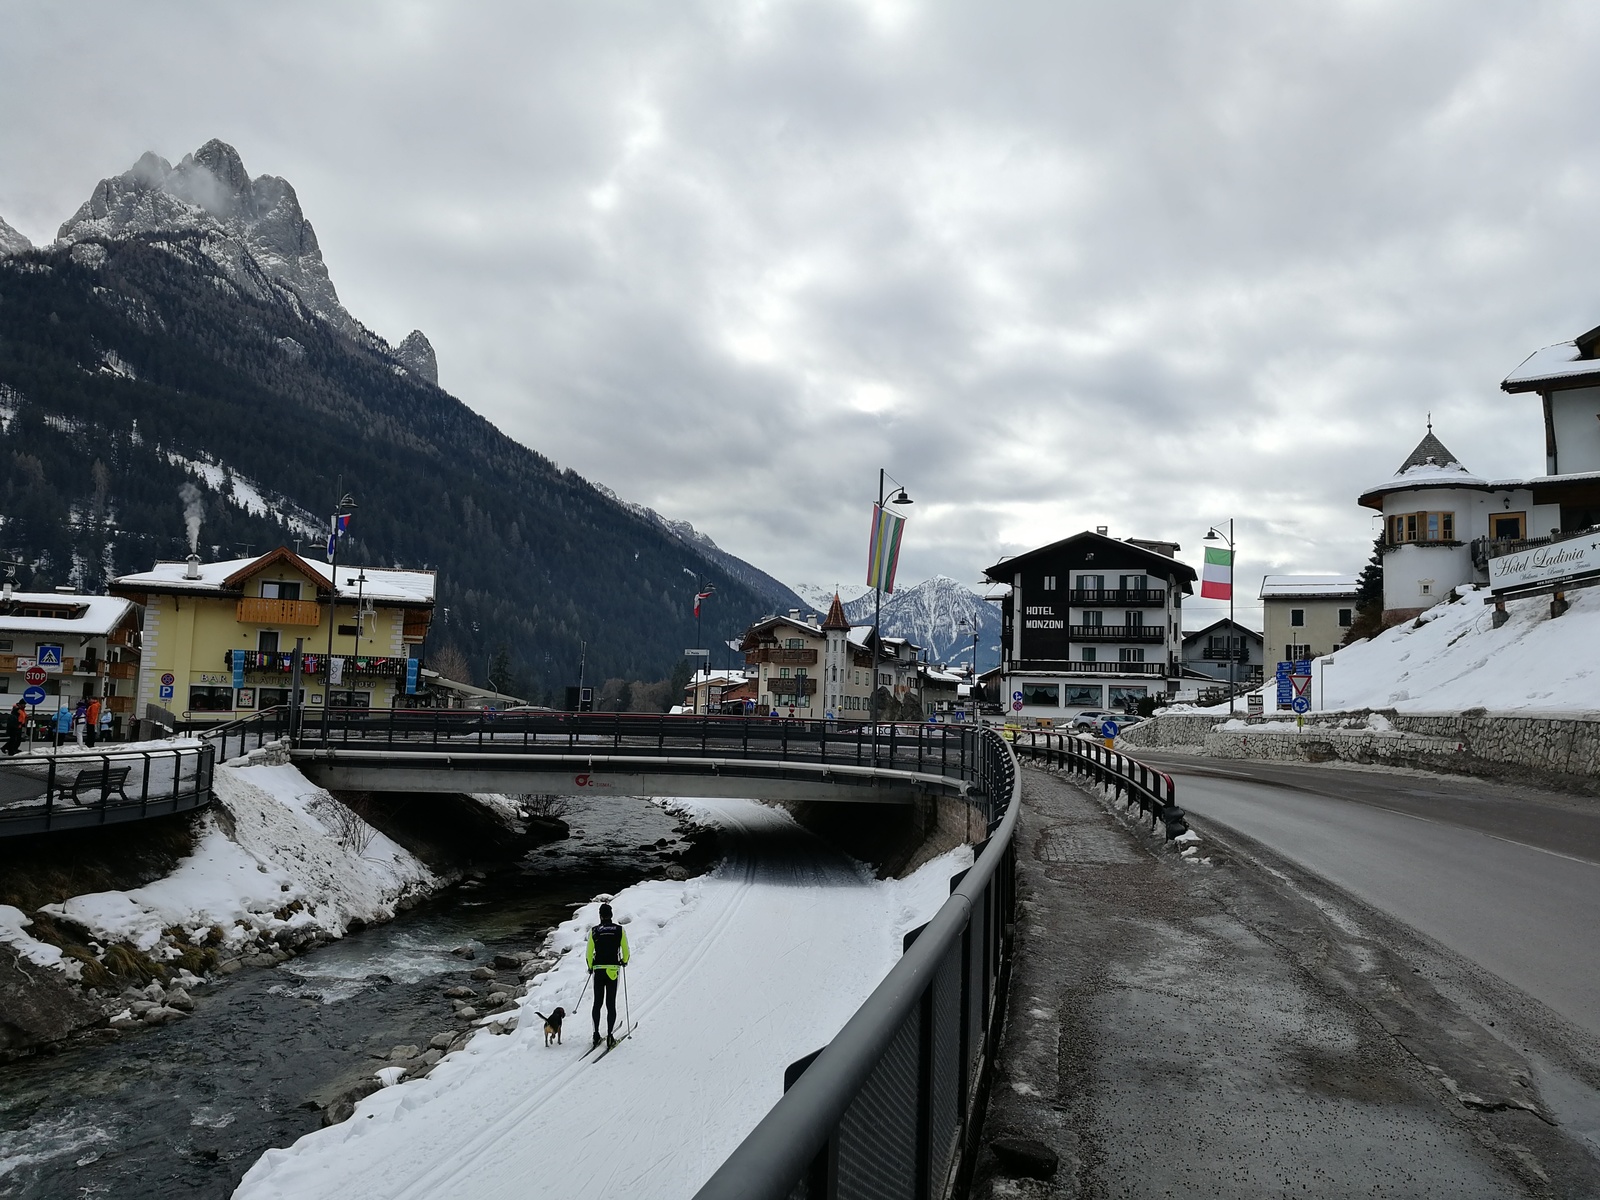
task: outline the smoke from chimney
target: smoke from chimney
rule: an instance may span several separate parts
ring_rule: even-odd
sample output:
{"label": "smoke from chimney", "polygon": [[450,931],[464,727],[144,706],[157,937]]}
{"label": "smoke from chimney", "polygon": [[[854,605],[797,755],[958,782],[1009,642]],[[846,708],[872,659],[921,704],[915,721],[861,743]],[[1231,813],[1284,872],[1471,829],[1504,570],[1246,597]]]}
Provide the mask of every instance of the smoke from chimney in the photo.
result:
{"label": "smoke from chimney", "polygon": [[179,496],[184,504],[184,519],[186,527],[189,547],[191,554],[197,553],[199,532],[204,515],[204,510],[201,491],[191,482],[185,482],[179,490]]}

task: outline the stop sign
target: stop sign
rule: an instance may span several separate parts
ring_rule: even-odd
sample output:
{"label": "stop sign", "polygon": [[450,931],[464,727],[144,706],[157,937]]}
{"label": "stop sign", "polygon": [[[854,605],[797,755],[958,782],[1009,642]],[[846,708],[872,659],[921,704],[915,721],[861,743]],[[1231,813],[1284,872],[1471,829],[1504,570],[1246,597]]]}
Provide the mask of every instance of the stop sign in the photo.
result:
{"label": "stop sign", "polygon": [[34,666],[27,669],[24,674],[26,683],[33,686],[43,685],[47,679],[47,673],[43,667]]}

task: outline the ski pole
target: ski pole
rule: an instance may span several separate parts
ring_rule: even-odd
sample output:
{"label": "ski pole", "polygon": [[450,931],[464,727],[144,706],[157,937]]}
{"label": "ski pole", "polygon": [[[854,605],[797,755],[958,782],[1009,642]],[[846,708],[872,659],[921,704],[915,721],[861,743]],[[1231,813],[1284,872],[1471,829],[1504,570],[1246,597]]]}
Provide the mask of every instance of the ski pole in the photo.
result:
{"label": "ski pole", "polygon": [[580,996],[575,1006],[575,1013],[581,1011],[582,1002],[587,990],[587,986],[590,978],[590,972],[586,972],[583,986],[580,992]]}
{"label": "ski pole", "polygon": [[627,985],[626,980],[626,964],[623,964],[621,972],[623,985],[626,1029],[625,1030],[625,1035],[632,1031],[633,1025],[631,1018],[631,1006],[629,1002]]}

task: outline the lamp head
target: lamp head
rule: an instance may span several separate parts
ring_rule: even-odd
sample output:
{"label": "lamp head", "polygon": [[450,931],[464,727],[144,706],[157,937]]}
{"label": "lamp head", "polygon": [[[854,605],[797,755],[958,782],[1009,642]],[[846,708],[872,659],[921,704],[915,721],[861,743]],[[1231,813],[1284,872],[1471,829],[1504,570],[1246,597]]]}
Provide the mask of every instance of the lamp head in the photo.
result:
{"label": "lamp head", "polygon": [[902,487],[897,495],[888,502],[894,504],[904,504],[908,505],[913,503],[912,499]]}
{"label": "lamp head", "polygon": [[1212,540],[1218,540],[1219,536],[1216,530],[1213,528],[1208,531],[1203,540],[1211,541]]}

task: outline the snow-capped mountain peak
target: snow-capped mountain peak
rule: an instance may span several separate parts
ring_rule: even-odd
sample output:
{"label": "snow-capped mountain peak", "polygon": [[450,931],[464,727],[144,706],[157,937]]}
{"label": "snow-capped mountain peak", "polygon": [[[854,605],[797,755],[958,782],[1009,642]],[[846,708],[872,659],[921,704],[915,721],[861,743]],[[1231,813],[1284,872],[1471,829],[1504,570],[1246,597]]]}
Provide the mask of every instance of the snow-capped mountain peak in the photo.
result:
{"label": "snow-capped mountain peak", "polygon": [[[902,637],[923,648],[932,662],[971,664],[974,623],[979,635],[979,666],[985,669],[999,661],[1000,615],[998,605],[988,602],[962,583],[941,574],[883,597],[881,622],[885,636]],[[872,589],[839,589],[847,618],[855,625],[872,623],[875,605]],[[819,612],[826,612],[836,588],[801,583],[793,589]]]}
{"label": "snow-capped mountain peak", "polygon": [[[263,174],[252,179],[235,148],[214,138],[175,165],[148,151],[124,174],[100,180],[89,199],[60,227],[57,244],[75,244],[90,240],[116,240],[145,234],[190,233],[203,235],[204,252],[245,292],[259,294],[263,278],[297,298],[304,307],[349,337],[391,355],[415,375],[437,383],[432,346],[416,331],[395,349],[367,329],[343,307],[325,264],[313,226],[303,213],[295,189],[285,178]],[[6,254],[4,233],[0,230],[0,255]]]}

